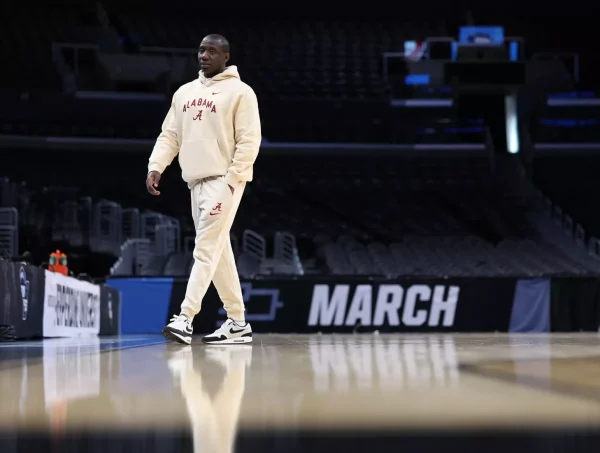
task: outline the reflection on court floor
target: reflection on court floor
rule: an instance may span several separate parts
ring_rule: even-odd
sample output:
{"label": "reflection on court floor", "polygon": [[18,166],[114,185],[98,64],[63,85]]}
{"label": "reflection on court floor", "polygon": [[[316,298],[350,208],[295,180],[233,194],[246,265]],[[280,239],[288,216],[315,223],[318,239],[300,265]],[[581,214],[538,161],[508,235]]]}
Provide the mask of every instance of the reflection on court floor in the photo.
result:
{"label": "reflection on court floor", "polygon": [[177,430],[179,439],[186,432],[195,452],[234,452],[239,431],[273,436],[274,432],[353,432],[429,430],[467,430],[475,427],[516,430],[547,427],[596,429],[600,421],[600,359],[598,335],[509,336],[505,335],[271,335],[257,336],[253,346],[206,346],[196,342],[188,347],[165,342],[160,336],[146,336],[100,339],[63,339],[0,345],[0,430],[26,432],[33,431],[65,436],[83,430],[92,433]]}
{"label": "reflection on court floor", "polygon": [[455,342],[451,337],[438,337],[416,338],[412,340],[394,341],[384,337],[376,343],[365,341],[368,337],[355,341],[342,342],[327,337],[322,341],[309,343],[309,352],[314,379],[314,388],[317,392],[346,391],[352,388],[390,391],[413,387],[450,386],[458,382],[459,374]]}

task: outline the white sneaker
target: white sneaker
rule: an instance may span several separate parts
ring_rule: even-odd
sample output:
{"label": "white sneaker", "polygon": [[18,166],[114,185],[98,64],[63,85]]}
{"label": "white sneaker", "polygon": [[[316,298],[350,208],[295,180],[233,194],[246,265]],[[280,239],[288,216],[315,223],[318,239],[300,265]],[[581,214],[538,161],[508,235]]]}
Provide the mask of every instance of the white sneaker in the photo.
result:
{"label": "white sneaker", "polygon": [[193,331],[193,328],[190,322],[186,316],[179,314],[181,315],[176,315],[171,318],[170,323],[164,327],[162,332],[165,337],[170,340],[178,342],[184,344],[191,344]]}
{"label": "white sneaker", "polygon": [[243,344],[252,342],[252,332],[250,324],[246,322],[243,326],[230,319],[227,319],[220,328],[216,330],[213,334],[208,335],[203,338],[203,342],[210,344]]}

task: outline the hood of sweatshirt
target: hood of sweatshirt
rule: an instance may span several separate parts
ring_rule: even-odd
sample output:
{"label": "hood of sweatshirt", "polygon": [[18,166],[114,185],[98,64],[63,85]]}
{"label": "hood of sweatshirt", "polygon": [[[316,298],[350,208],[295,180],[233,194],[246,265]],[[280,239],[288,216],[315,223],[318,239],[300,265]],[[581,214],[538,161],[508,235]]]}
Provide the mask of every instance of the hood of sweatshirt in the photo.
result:
{"label": "hood of sweatshirt", "polygon": [[233,78],[240,79],[239,72],[238,74],[237,66],[233,65],[227,67],[224,71],[218,74],[211,78],[206,78],[201,70],[199,73],[199,79],[201,83],[206,86],[209,86],[215,83],[225,80]]}

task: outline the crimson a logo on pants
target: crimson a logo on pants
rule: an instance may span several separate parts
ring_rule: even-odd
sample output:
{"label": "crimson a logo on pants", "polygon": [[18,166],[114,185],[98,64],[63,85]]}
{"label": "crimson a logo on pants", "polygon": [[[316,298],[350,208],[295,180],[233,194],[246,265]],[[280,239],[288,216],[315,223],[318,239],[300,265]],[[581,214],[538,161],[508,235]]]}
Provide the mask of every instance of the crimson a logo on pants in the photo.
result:
{"label": "crimson a logo on pants", "polygon": [[308,322],[309,326],[392,326],[418,327],[422,326],[437,327],[452,327],[459,298],[460,288],[456,286],[415,284],[405,288],[398,284],[386,284],[376,285],[366,284],[358,285],[351,291],[352,286],[347,284],[319,284],[314,286]]}

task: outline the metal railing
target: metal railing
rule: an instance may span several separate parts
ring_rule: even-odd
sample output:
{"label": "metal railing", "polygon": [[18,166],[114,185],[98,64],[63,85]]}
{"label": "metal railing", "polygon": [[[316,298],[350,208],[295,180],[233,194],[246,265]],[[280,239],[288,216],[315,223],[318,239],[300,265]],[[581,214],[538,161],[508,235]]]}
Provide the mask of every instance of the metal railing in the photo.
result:
{"label": "metal railing", "polygon": [[121,236],[123,240],[140,237],[140,211],[136,208],[128,208],[122,209],[122,213],[121,220],[122,218],[121,229]]}
{"label": "metal railing", "polygon": [[294,274],[299,275],[303,275],[304,273],[303,267],[297,249],[295,236],[286,232],[276,232],[274,240],[274,259],[278,262],[291,269]]}
{"label": "metal railing", "polygon": [[100,253],[118,254],[122,243],[122,208],[120,204],[110,201],[100,201],[94,206],[93,221],[90,238],[90,246],[93,251]]}
{"label": "metal railing", "polygon": [[156,233],[156,226],[161,225],[168,223],[171,218],[155,212],[149,211],[141,214],[140,221],[140,237],[151,240],[153,242],[155,241]]}
{"label": "metal railing", "polygon": [[266,241],[264,237],[254,231],[250,230],[244,230],[242,237],[242,253],[245,253],[255,258],[260,261],[264,261],[266,258],[267,250]]}
{"label": "metal railing", "polygon": [[77,220],[77,204],[75,200],[62,201],[59,205],[52,222],[52,240],[55,241],[70,240],[70,232],[75,233],[75,231],[80,229]]}

